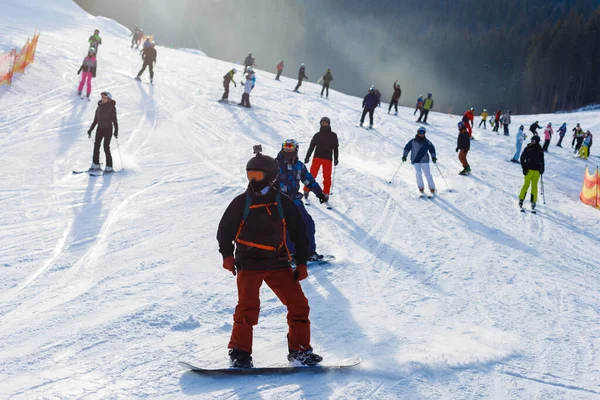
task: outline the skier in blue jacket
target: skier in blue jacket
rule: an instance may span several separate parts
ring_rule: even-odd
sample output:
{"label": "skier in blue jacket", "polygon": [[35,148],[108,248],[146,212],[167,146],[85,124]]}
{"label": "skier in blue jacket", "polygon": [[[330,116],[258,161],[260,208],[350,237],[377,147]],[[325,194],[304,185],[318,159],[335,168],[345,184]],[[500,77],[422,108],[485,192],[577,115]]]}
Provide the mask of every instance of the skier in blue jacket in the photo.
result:
{"label": "skier in blue jacket", "polygon": [[[282,143],[282,148],[276,159],[279,165],[280,171],[276,181],[280,191],[292,199],[300,212],[306,226],[309,243],[309,261],[318,261],[324,257],[316,253],[316,249],[315,234],[316,230],[314,221],[307,211],[302,201],[303,195],[300,189],[301,182],[313,192],[320,201],[322,205],[327,199],[321,188],[307,169],[304,163],[298,159],[298,153],[299,145],[297,141],[293,139],[287,139]],[[286,240],[287,247],[291,254],[295,254],[295,246],[288,236]]]}
{"label": "skier in blue jacket", "polygon": [[524,132],[524,127],[525,126],[521,125],[518,130],[516,138],[516,151],[511,161],[515,163],[520,163],[520,158],[522,147],[523,142],[526,138],[526,136]]}
{"label": "skier in blue jacket", "polygon": [[375,88],[372,86],[369,90],[368,94],[364,97],[362,105],[363,109],[362,115],[360,121],[360,125],[362,128],[366,114],[369,113],[369,117],[370,121],[369,129],[373,127],[373,116],[375,108],[380,104],[380,100],[378,96],[377,96],[375,92]]}
{"label": "skier in blue jacket", "polygon": [[426,131],[425,127],[419,127],[416,136],[407,143],[404,149],[402,160],[403,162],[407,161],[407,157],[409,152],[411,153],[411,163],[415,169],[418,188],[421,193],[424,194],[424,183],[422,175],[424,174],[426,178],[432,195],[434,195],[436,191],[434,182],[430,171],[429,160],[429,154],[431,154],[431,159],[435,164],[437,161],[436,154],[434,145],[425,137]]}

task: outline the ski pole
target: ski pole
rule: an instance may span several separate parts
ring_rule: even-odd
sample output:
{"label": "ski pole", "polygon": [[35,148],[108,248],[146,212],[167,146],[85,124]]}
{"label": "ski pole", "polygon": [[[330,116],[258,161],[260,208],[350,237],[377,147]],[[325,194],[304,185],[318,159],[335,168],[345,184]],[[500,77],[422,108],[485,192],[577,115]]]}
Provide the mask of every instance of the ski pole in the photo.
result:
{"label": "ski pole", "polygon": [[543,204],[545,205],[546,204],[545,199],[544,188],[543,177],[543,173],[541,176],[541,192],[543,200]]}
{"label": "ski pole", "polygon": [[434,164],[438,170],[440,174],[440,175],[445,183],[447,187],[449,192],[452,192],[452,190],[447,183],[441,171],[437,165],[437,163],[434,163]]}
{"label": "ski pole", "polygon": [[332,180],[332,182],[330,192],[330,197],[333,193],[333,188],[335,180],[335,174],[337,166],[334,165]]}
{"label": "ski pole", "polygon": [[391,179],[388,183],[391,184],[394,178],[403,164],[404,164],[404,162],[403,160],[395,172]]}
{"label": "ski pole", "polygon": [[116,140],[118,151],[122,167],[122,170],[124,170],[124,167],[121,155],[119,144],[118,138],[115,138]]}

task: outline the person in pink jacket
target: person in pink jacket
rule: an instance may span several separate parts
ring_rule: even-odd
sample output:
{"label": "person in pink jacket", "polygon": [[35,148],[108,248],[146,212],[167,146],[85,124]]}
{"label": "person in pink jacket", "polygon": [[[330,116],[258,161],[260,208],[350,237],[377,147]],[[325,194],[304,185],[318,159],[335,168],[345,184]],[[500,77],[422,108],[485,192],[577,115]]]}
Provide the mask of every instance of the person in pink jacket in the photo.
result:
{"label": "person in pink jacket", "polygon": [[543,150],[544,152],[548,152],[548,147],[550,143],[552,135],[553,135],[552,123],[550,122],[549,122],[544,131],[545,140],[543,146]]}
{"label": "person in pink jacket", "polygon": [[78,76],[83,70],[82,78],[79,85],[78,90],[78,94],[81,98],[83,88],[85,83],[87,82],[87,91],[86,95],[89,101],[89,99],[92,89],[91,81],[96,75],[96,69],[97,65],[96,56],[96,52],[94,48],[90,48],[88,51],[88,55],[84,59],[82,64],[78,72]]}

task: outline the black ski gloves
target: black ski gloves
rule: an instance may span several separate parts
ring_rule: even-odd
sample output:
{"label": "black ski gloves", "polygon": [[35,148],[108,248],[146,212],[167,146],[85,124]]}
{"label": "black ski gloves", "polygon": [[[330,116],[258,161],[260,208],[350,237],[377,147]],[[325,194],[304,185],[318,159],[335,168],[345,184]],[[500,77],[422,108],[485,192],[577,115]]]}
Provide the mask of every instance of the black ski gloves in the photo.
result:
{"label": "black ski gloves", "polygon": [[455,151],[458,152],[459,150],[458,146]]}
{"label": "black ski gloves", "polygon": [[402,157],[402,162],[406,162],[407,161],[407,157],[405,156]]}
{"label": "black ski gloves", "polygon": [[118,137],[118,130],[114,132],[114,136],[116,140]]}
{"label": "black ski gloves", "polygon": [[325,203],[328,200],[326,195],[322,193],[320,196],[318,196],[320,203],[321,204]]}
{"label": "black ski gloves", "polygon": [[307,157],[304,159],[304,163],[307,164],[309,163],[310,159],[311,158]]}
{"label": "black ski gloves", "polygon": [[340,161],[336,159],[335,161],[334,159],[334,166],[337,166],[339,162]]}
{"label": "black ski gloves", "polygon": [[528,170],[524,169],[523,170],[523,175],[525,175],[526,176],[528,172]]}
{"label": "black ski gloves", "polygon": [[432,157],[432,160],[435,165],[437,161],[437,158],[436,157]]}
{"label": "black ski gloves", "polygon": [[88,138],[92,138],[91,137],[92,130],[88,130],[87,135],[88,133]]}

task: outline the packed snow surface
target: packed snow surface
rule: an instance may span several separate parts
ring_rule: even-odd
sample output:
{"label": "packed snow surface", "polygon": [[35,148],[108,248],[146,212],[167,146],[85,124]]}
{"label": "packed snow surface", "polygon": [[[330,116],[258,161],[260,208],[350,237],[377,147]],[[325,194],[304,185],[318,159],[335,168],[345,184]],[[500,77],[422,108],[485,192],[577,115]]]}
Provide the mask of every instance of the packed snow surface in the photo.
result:
{"label": "packed snow surface", "polygon": [[[235,65],[190,52],[158,47],[155,86],[132,80],[141,65],[139,52],[130,48],[129,29],[105,18],[91,16],[69,1],[4,0],[0,20],[0,51],[22,46],[37,26],[41,33],[35,63],[9,87],[0,89],[0,399],[198,398],[215,399],[349,398],[370,399],[598,399],[600,395],[600,322],[599,212],[577,200],[586,163],[570,152],[570,130],[578,122],[593,132],[600,132],[600,110],[558,115],[514,116],[509,137],[476,128],[469,157],[474,174],[464,178],[455,152],[458,116],[432,112],[426,136],[437,146],[439,170],[431,166],[440,196],[432,200],[419,198],[412,166],[405,162],[391,184],[387,183],[400,163],[403,147],[418,129],[411,108],[401,108],[398,116],[386,114],[387,103],[376,110],[375,130],[356,128],[363,100],[331,90],[329,100],[319,97],[320,86],[307,82],[294,94],[296,67],[288,66],[280,83],[271,72],[258,70],[251,109],[217,103],[222,93],[222,76]],[[330,364],[357,355],[363,362],[352,370],[338,373],[208,378],[177,368],[177,360],[195,361],[209,367],[227,366],[227,345],[237,298],[235,278],[222,268],[215,237],[218,222],[227,204],[246,187],[245,168],[254,144],[261,143],[266,154],[275,155],[283,139],[296,138],[301,144],[302,159],[323,115],[329,116],[342,144],[332,195],[332,211],[314,202],[308,209],[316,222],[318,252],[337,256],[335,263],[309,268],[310,277],[301,283],[311,305],[312,345]],[[524,179],[519,165],[511,163],[517,126],[537,121],[569,124],[565,148],[550,146],[544,177],[545,202],[539,201],[539,215],[518,212],[516,196]],[[119,142],[111,142],[116,174],[104,177],[71,174],[91,164],[92,141],[86,137],[101,91],[110,91],[116,101],[120,125]],[[286,365],[286,309],[265,285],[259,324],[255,330],[254,363],[258,366]],[[102,38],[91,103],[76,96],[78,69],[87,51],[87,39],[97,27]],[[239,73],[229,99],[239,101],[241,89]],[[593,146],[589,166],[595,170],[597,149]],[[402,100],[409,104],[417,94],[404,93]],[[307,75],[315,78],[325,71],[311,71],[307,65]]]}

